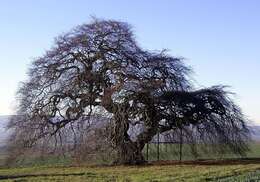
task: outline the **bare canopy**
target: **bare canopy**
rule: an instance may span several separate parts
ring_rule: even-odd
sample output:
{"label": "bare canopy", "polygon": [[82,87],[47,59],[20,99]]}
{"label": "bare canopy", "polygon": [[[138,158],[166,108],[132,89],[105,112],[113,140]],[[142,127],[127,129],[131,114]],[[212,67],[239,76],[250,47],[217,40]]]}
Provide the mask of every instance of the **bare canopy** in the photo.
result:
{"label": "bare canopy", "polygon": [[[239,109],[228,96],[229,94],[223,86],[216,86],[195,90],[189,80],[190,68],[183,64],[182,59],[170,56],[165,51],[157,52],[145,50],[139,47],[135,40],[129,24],[111,20],[95,20],[91,23],[79,26],[68,33],[60,36],[56,40],[54,46],[41,57],[37,58],[31,66],[29,73],[29,80],[23,83],[18,93],[19,104],[17,114],[10,122],[9,127],[14,129],[14,141],[19,140],[25,146],[32,146],[40,140],[55,137],[61,129],[72,124],[88,122],[90,117],[104,112],[110,120],[109,134],[108,138],[117,153],[116,163],[127,164],[136,164],[145,162],[142,152],[144,147],[157,133],[161,133],[176,129],[188,127],[195,131],[201,141],[213,142],[225,145],[235,153],[243,154],[247,148],[248,131],[244,117]],[[128,131],[130,126],[140,125],[142,129],[134,139],[130,137]]]}

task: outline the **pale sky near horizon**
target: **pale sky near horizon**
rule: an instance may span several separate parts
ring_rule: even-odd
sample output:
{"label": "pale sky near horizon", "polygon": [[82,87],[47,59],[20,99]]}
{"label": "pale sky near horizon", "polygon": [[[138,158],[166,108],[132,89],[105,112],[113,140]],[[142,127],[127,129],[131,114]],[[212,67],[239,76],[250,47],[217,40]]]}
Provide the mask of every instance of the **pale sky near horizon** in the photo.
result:
{"label": "pale sky near horizon", "polygon": [[260,1],[256,0],[163,0],[159,1],[151,0],[133,0],[129,1],[117,0],[104,1],[98,0],[93,1],[83,0],[22,0],[0,0],[0,86],[0,115],[14,114],[15,94],[19,82],[25,80],[27,70],[33,58],[41,55],[52,46],[53,39],[60,34],[67,31],[80,24],[90,22],[92,15],[98,18],[113,19],[129,22],[133,27],[138,41],[142,47],[153,50],[168,49],[170,54],[186,58],[186,63],[192,66],[195,72],[194,77],[201,86],[209,86],[218,84],[231,85],[230,90],[236,93],[235,100],[241,107],[248,118],[259,124],[260,122]]}

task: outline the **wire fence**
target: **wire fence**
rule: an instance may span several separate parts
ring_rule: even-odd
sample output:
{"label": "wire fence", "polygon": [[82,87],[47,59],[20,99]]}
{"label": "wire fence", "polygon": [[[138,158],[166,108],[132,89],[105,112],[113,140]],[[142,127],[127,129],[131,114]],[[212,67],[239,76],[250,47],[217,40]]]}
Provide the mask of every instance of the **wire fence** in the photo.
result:
{"label": "wire fence", "polygon": [[[158,134],[153,138],[153,140],[147,144],[146,145],[143,151],[143,155],[144,155],[146,160],[149,161],[170,160],[176,160],[183,161],[188,160],[209,159],[219,159],[236,158],[240,158],[243,156],[236,155],[232,153],[227,152],[225,153],[217,153],[212,146],[203,144],[198,144],[189,143],[184,140],[183,139],[182,135],[179,135],[179,140],[172,140],[172,141],[165,139],[165,136]],[[251,156],[252,150],[251,153],[249,153],[248,157],[254,157],[256,156]],[[253,150],[255,150],[254,147]]]}

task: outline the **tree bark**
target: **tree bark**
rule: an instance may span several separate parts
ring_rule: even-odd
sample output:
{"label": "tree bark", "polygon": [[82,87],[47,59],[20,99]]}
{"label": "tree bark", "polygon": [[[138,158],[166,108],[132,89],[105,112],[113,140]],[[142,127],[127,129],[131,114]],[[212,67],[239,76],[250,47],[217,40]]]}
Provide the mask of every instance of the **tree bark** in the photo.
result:
{"label": "tree bark", "polygon": [[114,118],[112,133],[111,137],[114,148],[115,147],[117,155],[115,162],[116,164],[131,165],[144,164],[146,161],[142,153],[142,151],[146,144],[152,140],[153,136],[155,136],[158,131],[158,122],[156,122],[155,111],[150,109],[147,113],[150,117],[148,117],[152,119],[145,123],[143,132],[140,133],[137,137],[136,141],[132,141],[130,137],[127,132],[128,132],[129,127],[128,112],[128,105],[119,105],[121,106],[117,106]]}
{"label": "tree bark", "polygon": [[129,141],[123,144],[123,145],[118,147],[117,152],[117,157],[115,161],[116,164],[127,165],[138,165],[143,164],[146,162],[142,153],[143,148],[139,147],[136,142]]}
{"label": "tree bark", "polygon": [[117,155],[115,160],[114,162],[115,164],[126,165],[134,165],[141,164],[145,163],[145,160],[143,156],[142,151],[145,145],[141,145],[137,142],[132,141],[128,133],[127,133],[129,128],[128,111],[128,105],[117,105],[117,106],[114,113],[115,114],[114,118],[114,122],[110,123],[112,124],[111,137],[110,135],[112,143]]}
{"label": "tree bark", "polygon": [[157,129],[153,127],[149,128],[146,128],[143,132],[139,134],[136,141],[134,142],[130,139],[128,135],[124,135],[124,137],[123,142],[122,142],[116,146],[117,156],[115,163],[117,164],[130,165],[134,165],[143,164],[147,162],[144,157],[142,151],[147,143],[150,142],[153,137],[157,133]]}

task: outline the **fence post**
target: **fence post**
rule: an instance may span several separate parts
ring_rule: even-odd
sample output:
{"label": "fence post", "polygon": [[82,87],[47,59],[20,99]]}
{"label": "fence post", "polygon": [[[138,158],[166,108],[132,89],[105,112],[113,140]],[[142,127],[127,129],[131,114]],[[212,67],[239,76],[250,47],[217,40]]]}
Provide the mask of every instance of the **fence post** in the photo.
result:
{"label": "fence post", "polygon": [[149,159],[149,141],[147,144],[146,151],[146,156],[148,162]]}
{"label": "fence post", "polygon": [[160,138],[159,133],[158,131],[157,136],[157,159],[159,162],[160,156],[159,157],[160,153],[159,148],[160,150],[159,146],[160,142],[159,144],[159,136]]}
{"label": "fence post", "polygon": [[179,156],[179,160],[182,161],[182,147],[183,141],[182,132],[182,128],[180,128],[180,147],[179,145],[180,149],[179,153],[180,151]]}

